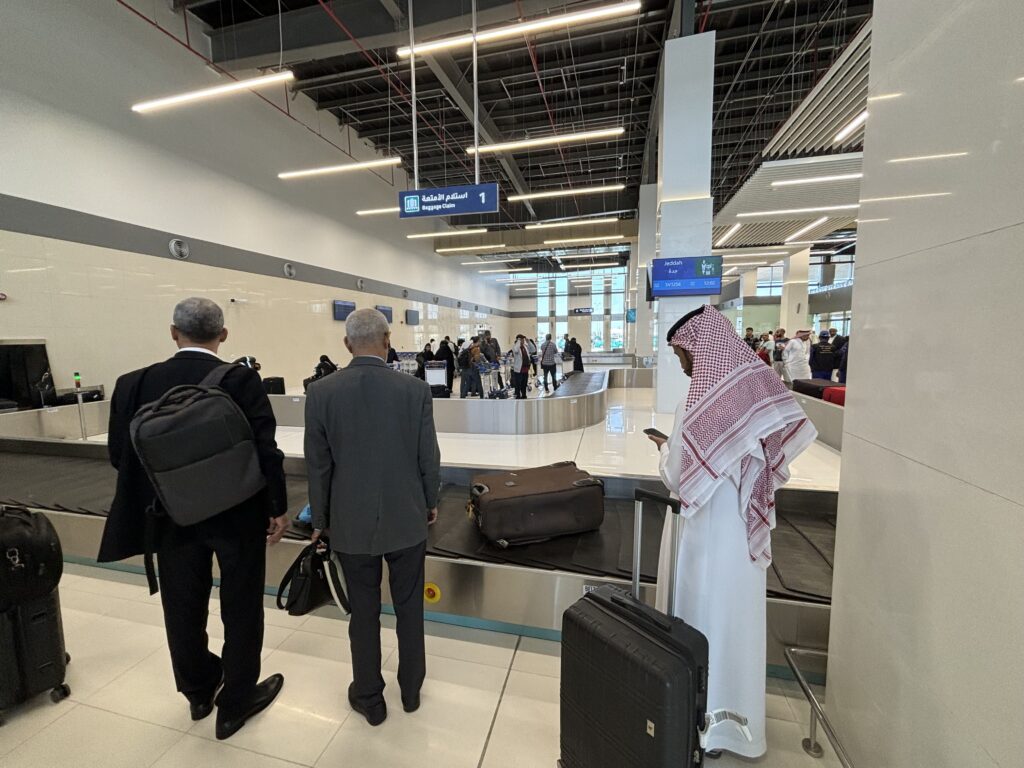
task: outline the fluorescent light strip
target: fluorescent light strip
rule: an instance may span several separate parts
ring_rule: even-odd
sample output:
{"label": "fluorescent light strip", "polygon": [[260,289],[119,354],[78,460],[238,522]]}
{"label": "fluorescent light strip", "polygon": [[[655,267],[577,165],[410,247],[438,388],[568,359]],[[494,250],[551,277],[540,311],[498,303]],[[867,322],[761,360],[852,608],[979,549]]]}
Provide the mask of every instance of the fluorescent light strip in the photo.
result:
{"label": "fluorescent light strip", "polygon": [[809,254],[813,256],[818,255],[834,255],[837,251],[817,251],[811,250]]}
{"label": "fluorescent light strip", "polygon": [[[640,10],[642,4],[637,1],[614,4],[577,12],[545,17],[521,22],[476,33],[476,43],[484,43],[533,32],[628,14]],[[397,51],[398,57],[407,57],[413,54],[424,54],[436,51],[472,45],[474,37],[471,33],[451,37],[425,43],[413,43],[412,47],[400,47]]]}
{"label": "fluorescent light strip", "polygon": [[560,221],[544,222],[526,225],[525,229],[529,230],[538,229],[581,226],[593,224],[598,224],[615,223],[621,220],[616,217],[609,217],[607,218],[580,219],[565,221]]}
{"label": "fluorescent light strip", "polygon": [[[499,153],[522,149],[528,149],[536,147],[561,144],[576,141],[584,141],[589,139],[608,138],[622,135],[626,130],[622,127],[566,134],[560,134],[523,140],[480,146],[478,151],[482,154],[489,153]],[[471,147],[466,150],[468,154],[472,155],[476,153],[476,149]]]}
{"label": "fluorescent light strip", "polygon": [[493,264],[505,264],[519,262],[522,259],[516,258],[515,259],[501,260],[494,260],[463,262],[459,264],[463,266],[483,266]]}
{"label": "fluorescent light strip", "polygon": [[889,221],[889,218],[874,218],[870,219],[856,219],[855,222],[859,224],[868,223],[873,223]]}
{"label": "fluorescent light strip", "polygon": [[737,266],[733,266],[723,274],[723,278],[725,276],[731,275],[733,272],[738,271]]}
{"label": "fluorescent light strip", "polygon": [[784,257],[789,255],[789,250],[785,251],[774,251],[766,252],[744,253],[722,254],[715,254],[720,255],[724,258],[748,258],[771,257]]}
{"label": "fluorescent light strip", "polygon": [[832,182],[836,181],[857,180],[863,178],[863,173],[852,173],[799,179],[792,179],[772,182],[770,186],[775,187],[793,186],[808,184]]}
{"label": "fluorescent light strip", "polygon": [[895,158],[886,161],[889,163],[901,163],[953,158],[967,156],[969,152],[964,151],[962,152],[956,152],[930,155]]}
{"label": "fluorescent light strip", "polygon": [[597,254],[576,254],[557,256],[551,257],[559,261],[577,260],[599,258],[603,257],[607,258],[611,254],[603,253]]}
{"label": "fluorescent light strip", "polygon": [[532,271],[533,267],[524,267],[520,268],[509,268],[497,269],[479,270],[479,273],[484,274],[504,274],[511,273]]}
{"label": "fluorescent light strip", "polygon": [[617,262],[605,262],[596,264],[568,267],[563,267],[563,270],[570,270],[574,271],[588,269],[593,269],[605,267],[621,267],[622,265]]}
{"label": "fluorescent light strip", "polygon": [[611,185],[586,187],[571,189],[508,196],[507,201],[520,201],[547,198],[613,192],[625,189],[625,184],[615,184]]}
{"label": "fluorescent light strip", "polygon": [[846,242],[854,242],[858,239],[855,237],[849,237],[847,238],[825,238],[816,240],[804,241],[794,241],[789,243],[790,246],[801,245],[830,244]]}
{"label": "fluorescent light strip", "polygon": [[746,267],[754,267],[769,266],[763,262],[750,262],[748,263],[743,263],[731,264],[723,265],[732,269]]}
{"label": "fluorescent light strip", "polygon": [[393,213],[398,213],[400,209],[396,206],[394,207],[371,209],[357,210],[356,213],[358,216],[377,215]]}
{"label": "fluorescent light strip", "polygon": [[406,235],[406,239],[421,239],[447,237],[452,237],[488,233],[487,228],[477,229],[458,230],[446,232],[424,233]]}
{"label": "fluorescent light strip", "polygon": [[805,233],[823,224],[828,221],[828,217],[825,216],[801,228],[792,234],[790,237],[786,238],[785,242],[789,242],[795,240]]}
{"label": "fluorescent light strip", "polygon": [[807,208],[760,211],[735,214],[739,217],[751,217],[775,215],[783,215],[809,213],[823,212],[843,210],[853,210],[859,208],[859,204],[843,204],[845,205],[824,206]]}
{"label": "fluorescent light strip", "polygon": [[548,240],[544,240],[543,244],[547,245],[571,243],[581,243],[618,240],[624,239],[625,236],[621,234],[616,235],[598,236],[591,237],[569,238],[561,238]]}
{"label": "fluorescent light strip", "polygon": [[282,172],[277,175],[279,179],[290,179],[331,174],[378,167],[399,165],[402,159],[398,157],[383,159],[313,168],[294,171]]}
{"label": "fluorescent light strip", "polygon": [[242,91],[254,89],[278,83],[290,81],[295,77],[291,71],[287,70],[278,73],[248,79],[176,95],[138,103],[131,107],[132,111],[139,113],[149,112]]}
{"label": "fluorescent light strip", "polygon": [[504,244],[495,244],[493,245],[484,245],[457,247],[453,247],[439,248],[435,249],[435,253],[467,252],[500,249],[506,247]]}
{"label": "fluorescent light strip", "polygon": [[731,237],[742,227],[742,223],[736,223],[715,243],[715,247],[720,247],[724,245],[728,240]]}
{"label": "fluorescent light strip", "polygon": [[872,96],[868,97],[867,100],[869,102],[888,100],[898,98],[905,94],[901,92],[892,92],[894,93],[889,93]]}
{"label": "fluorescent light strip", "polygon": [[861,125],[865,123],[869,116],[868,110],[864,110],[854,118],[843,128],[836,134],[833,143],[840,143],[857,130]]}
{"label": "fluorescent light strip", "polygon": [[885,197],[861,199],[861,203],[883,202],[916,199],[950,196],[952,192],[941,192],[937,193],[926,193]]}

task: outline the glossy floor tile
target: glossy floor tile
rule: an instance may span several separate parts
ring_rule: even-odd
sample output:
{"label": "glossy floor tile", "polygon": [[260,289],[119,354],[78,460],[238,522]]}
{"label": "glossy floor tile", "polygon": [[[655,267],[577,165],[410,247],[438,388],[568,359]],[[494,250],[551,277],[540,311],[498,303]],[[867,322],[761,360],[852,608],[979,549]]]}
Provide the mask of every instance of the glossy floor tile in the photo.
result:
{"label": "glossy floor tile", "polygon": [[[461,768],[552,768],[558,756],[560,643],[427,622],[428,673],[419,713],[403,713],[396,676],[398,662],[392,616],[382,616],[382,657],[389,717],[382,727],[372,728],[348,707],[346,693],[351,674],[346,622],[336,611],[296,618],[268,608],[267,636],[274,647],[264,647],[263,673],[283,672],[286,684],[276,702],[225,743],[214,740],[214,716],[193,724],[183,698],[175,690],[157,604],[149,597],[142,576],[70,564],[62,588],[66,642],[73,659],[68,678],[74,696],[56,705],[43,696],[4,715],[8,721],[0,730],[0,768],[147,768],[207,768],[370,765],[380,768]],[[799,748],[806,729],[806,706],[795,684],[771,679],[766,693],[770,754],[754,763],[723,757],[716,766],[764,766],[768,768],[837,768],[827,744],[824,760],[812,760]],[[215,590],[210,609],[220,608]]]}

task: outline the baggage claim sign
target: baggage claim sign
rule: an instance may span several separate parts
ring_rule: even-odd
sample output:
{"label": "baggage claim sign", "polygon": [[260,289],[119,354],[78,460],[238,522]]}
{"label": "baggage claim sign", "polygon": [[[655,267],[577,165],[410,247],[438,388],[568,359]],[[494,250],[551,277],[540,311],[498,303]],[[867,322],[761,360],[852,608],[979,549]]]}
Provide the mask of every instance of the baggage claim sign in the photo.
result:
{"label": "baggage claim sign", "polygon": [[495,182],[488,184],[455,186],[428,190],[399,191],[399,214],[401,218],[462,215],[469,214],[492,213],[498,211],[498,186]]}

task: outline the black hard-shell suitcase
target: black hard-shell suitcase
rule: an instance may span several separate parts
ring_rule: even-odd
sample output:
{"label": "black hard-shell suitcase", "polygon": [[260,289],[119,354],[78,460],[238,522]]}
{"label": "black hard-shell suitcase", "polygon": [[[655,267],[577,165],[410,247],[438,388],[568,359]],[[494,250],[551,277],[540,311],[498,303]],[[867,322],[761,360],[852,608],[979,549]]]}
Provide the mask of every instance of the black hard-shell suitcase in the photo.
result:
{"label": "black hard-shell suitcase", "polygon": [[447,386],[441,385],[433,385],[430,387],[433,398],[441,398],[445,399],[451,397],[451,390]]}
{"label": "black hard-shell suitcase", "polygon": [[543,467],[477,475],[472,478],[469,509],[485,538],[502,548],[544,541],[559,536],[582,533],[599,529],[604,519],[604,487],[602,482],[576,466],[574,462],[567,461]]}
{"label": "black hard-shell suitcase", "polygon": [[819,399],[823,399],[823,394],[826,389],[838,386],[837,382],[823,379],[800,379],[792,381],[792,388],[794,392]]}
{"label": "black hard-shell suitcase", "polygon": [[[700,736],[705,728],[707,699],[708,643],[704,635],[681,620],[663,614],[639,601],[639,547],[634,548],[633,594],[607,584],[597,588],[572,605],[563,615],[561,673],[561,768],[690,768],[701,764],[704,758]],[[669,506],[675,526],[679,523],[679,501],[637,489],[635,493],[635,542],[642,542],[642,502],[648,501]],[[669,585],[669,605],[673,603],[674,585]]]}
{"label": "black hard-shell suitcase", "polygon": [[54,589],[49,595],[7,608],[0,615],[0,712],[48,690],[53,701],[58,702],[68,697],[71,691],[64,681],[69,657],[66,653],[64,640],[58,591]]}

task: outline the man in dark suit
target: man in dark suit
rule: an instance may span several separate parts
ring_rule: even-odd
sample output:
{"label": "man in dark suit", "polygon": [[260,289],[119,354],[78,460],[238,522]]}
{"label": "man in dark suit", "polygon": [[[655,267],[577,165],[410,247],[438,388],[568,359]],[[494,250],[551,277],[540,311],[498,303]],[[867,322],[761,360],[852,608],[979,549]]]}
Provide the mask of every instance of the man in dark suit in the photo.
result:
{"label": "man in dark suit", "polygon": [[388,562],[391,597],[396,616],[400,664],[398,679],[404,711],[418,710],[425,671],[423,590],[427,527],[436,520],[439,485],[440,457],[433,418],[430,386],[415,377],[398,374],[384,366],[391,333],[384,315],[373,309],[360,309],[347,318],[345,344],[355,358],[347,368],[309,387],[305,412],[305,452],[315,540],[329,527],[329,544],[338,554],[347,584],[352,613],[348,624],[354,677],[347,693],[351,707],[377,726],[387,717],[381,671],[380,628],[382,561]]}
{"label": "man in dark suit", "polygon": [[[119,377],[112,398],[108,442],[111,462],[118,471],[116,495],[106,522],[98,560],[106,563],[154,551],[157,557],[166,630],[177,688],[188,700],[193,721],[203,719],[217,706],[216,736],[226,739],[274,700],[284,681],[279,673],[259,682],[264,624],[265,546],[279,541],[287,527],[287,504],[282,454],[275,443],[276,419],[256,371],[239,365],[225,376],[221,386],[243,410],[252,428],[266,485],[258,494],[239,505],[192,526],[178,527],[167,517],[146,513],[155,502],[155,492],[131,444],[129,426],[136,411],[177,385],[197,384],[224,362],[216,355],[227,335],[220,307],[206,298],[189,298],[176,305],[170,334],[180,351],[168,360]],[[214,555],[220,567],[221,616],[225,637],[221,658],[209,650],[206,631]]]}

